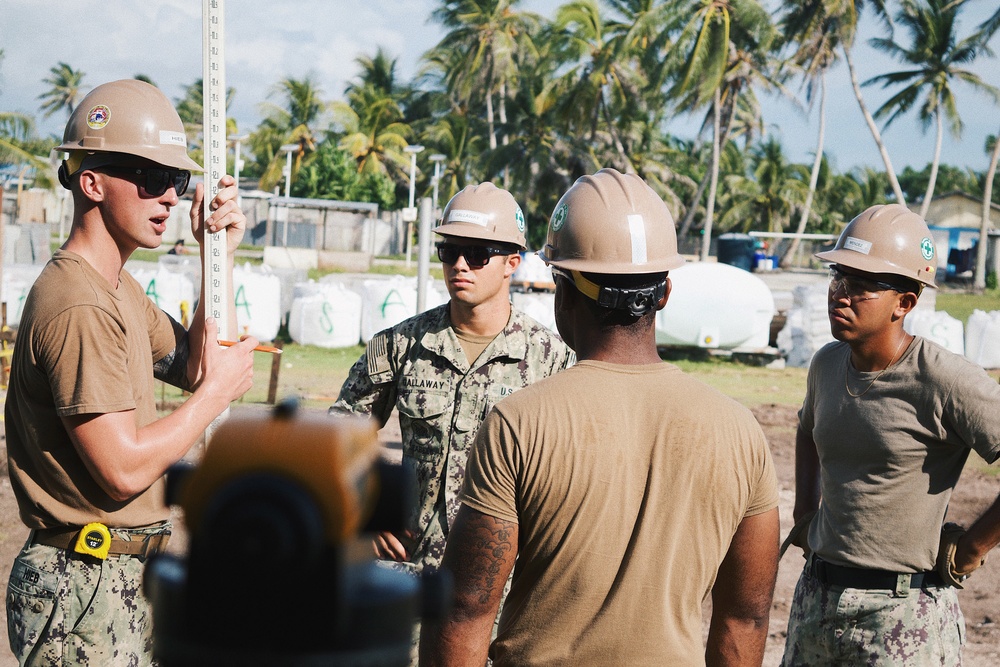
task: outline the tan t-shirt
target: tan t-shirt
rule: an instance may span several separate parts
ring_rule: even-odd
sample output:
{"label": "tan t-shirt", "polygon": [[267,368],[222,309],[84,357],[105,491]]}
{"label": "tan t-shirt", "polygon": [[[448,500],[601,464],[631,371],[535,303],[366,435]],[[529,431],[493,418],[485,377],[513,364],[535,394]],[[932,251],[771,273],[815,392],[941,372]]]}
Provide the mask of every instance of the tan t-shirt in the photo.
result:
{"label": "tan t-shirt", "polygon": [[474,510],[519,523],[519,549],[512,586],[491,653],[496,665],[697,665],[704,664],[701,605],[713,586],[718,568],[742,519],[777,507],[777,481],[765,436],[748,410],[669,364],[627,366],[585,361],[500,401],[484,422],[470,457],[461,500]]}
{"label": "tan t-shirt", "polygon": [[479,357],[498,335],[478,335],[461,331],[453,327],[456,335],[470,365],[474,364]]}
{"label": "tan t-shirt", "polygon": [[[849,362],[850,348],[846,343],[832,342],[816,353],[809,368],[806,396],[799,414],[801,427],[814,438],[820,459],[822,500],[816,517],[810,525],[809,547],[825,560],[839,565],[904,572],[934,570],[945,511],[971,448],[990,463],[1000,457],[1000,386],[981,368],[927,340],[917,336],[894,367],[875,379],[879,372],[857,372]],[[860,397],[849,396],[844,384],[849,381],[852,393],[865,392]]]}
{"label": "tan t-shirt", "polygon": [[18,330],[5,411],[10,480],[25,524],[30,528],[78,526],[97,520],[114,527],[138,527],[167,519],[162,479],[145,492],[123,503],[111,499],[87,471],[62,423],[61,417],[134,410],[136,426],[140,428],[156,420],[153,362],[167,355],[176,345],[172,320],[152,303],[136,280],[123,270],[116,290],[80,256],[61,250],[55,253],[36,281],[27,297]]}

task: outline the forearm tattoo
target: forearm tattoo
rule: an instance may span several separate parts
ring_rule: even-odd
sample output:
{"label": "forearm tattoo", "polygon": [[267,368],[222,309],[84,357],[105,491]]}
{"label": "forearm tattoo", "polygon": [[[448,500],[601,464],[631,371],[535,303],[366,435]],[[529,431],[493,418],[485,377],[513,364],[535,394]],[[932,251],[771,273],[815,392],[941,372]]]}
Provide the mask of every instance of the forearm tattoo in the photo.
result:
{"label": "forearm tattoo", "polygon": [[153,364],[153,373],[155,378],[186,391],[191,391],[192,387],[187,374],[187,367],[190,354],[189,349],[189,337],[186,333],[178,338],[175,349]]}
{"label": "forearm tattoo", "polygon": [[479,605],[498,604],[517,553],[517,524],[512,522],[475,512],[468,520],[464,529],[459,532],[461,538],[449,554],[453,559],[452,565],[457,581],[461,583],[465,593]]}

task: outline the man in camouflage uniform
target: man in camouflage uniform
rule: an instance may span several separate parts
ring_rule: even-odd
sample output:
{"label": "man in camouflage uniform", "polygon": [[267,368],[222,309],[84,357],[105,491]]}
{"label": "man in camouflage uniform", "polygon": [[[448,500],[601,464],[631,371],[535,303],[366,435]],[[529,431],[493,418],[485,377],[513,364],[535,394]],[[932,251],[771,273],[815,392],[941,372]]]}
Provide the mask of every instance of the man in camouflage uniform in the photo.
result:
{"label": "man in camouflage uniform", "polygon": [[521,259],[518,252],[525,249],[524,218],[511,194],[488,183],[467,187],[450,200],[435,232],[445,239],[437,245],[451,302],[409,319],[376,335],[351,371],[330,413],[357,413],[371,415],[384,426],[394,407],[398,409],[402,435],[403,463],[416,474],[417,504],[402,534],[380,533],[374,543],[376,555],[414,573],[439,568],[447,535],[456,514],[468,453],[482,419],[500,399],[571,364],[574,355],[559,337],[524,314],[513,309],[509,297],[510,280]]}
{"label": "man in camouflage uniform", "polygon": [[905,667],[960,664],[965,631],[956,591],[1000,541],[1000,499],[966,530],[944,521],[949,499],[972,449],[990,463],[1000,458],[1000,387],[980,367],[904,330],[903,323],[925,286],[935,287],[936,252],[924,219],[901,205],[869,207],[846,227],[834,249],[816,256],[833,264],[828,307],[832,333],[837,340],[821,349],[811,362],[796,440],[796,487],[794,543],[803,547],[808,558],[792,599],[783,665],[889,665]]}

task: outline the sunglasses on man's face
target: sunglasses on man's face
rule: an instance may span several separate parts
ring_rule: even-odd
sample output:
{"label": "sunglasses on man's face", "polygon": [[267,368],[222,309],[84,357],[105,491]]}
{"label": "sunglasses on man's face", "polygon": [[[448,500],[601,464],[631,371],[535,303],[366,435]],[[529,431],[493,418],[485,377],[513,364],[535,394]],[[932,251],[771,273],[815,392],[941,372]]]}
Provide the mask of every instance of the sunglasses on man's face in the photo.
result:
{"label": "sunglasses on man's face", "polygon": [[835,267],[830,267],[830,294],[836,294],[842,290],[850,300],[855,302],[876,299],[886,291],[904,292],[905,290],[892,284],[856,275],[847,274]]}
{"label": "sunglasses on man's face", "polygon": [[172,185],[178,197],[182,196],[187,190],[191,175],[190,171],[157,167],[141,168],[110,165],[98,168],[98,169],[120,174],[129,177],[144,179],[136,181],[147,196],[156,197],[162,196]]}
{"label": "sunglasses on man's face", "polygon": [[506,250],[489,246],[460,245],[449,243],[436,243],[438,257],[443,264],[455,264],[460,256],[464,257],[467,264],[470,268],[481,268],[488,264],[493,256],[513,254]]}

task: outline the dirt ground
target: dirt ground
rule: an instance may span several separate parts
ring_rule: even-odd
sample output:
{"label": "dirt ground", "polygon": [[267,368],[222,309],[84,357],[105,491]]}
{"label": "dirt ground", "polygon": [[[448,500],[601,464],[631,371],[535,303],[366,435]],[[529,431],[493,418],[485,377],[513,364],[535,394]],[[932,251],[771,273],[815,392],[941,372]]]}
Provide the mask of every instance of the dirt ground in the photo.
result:
{"label": "dirt ground", "polygon": [[[968,640],[964,654],[965,664],[971,667],[993,667],[1000,664],[1000,555],[995,555],[971,578],[959,595],[967,626]],[[787,406],[763,406],[753,410],[768,438],[775,459],[780,486],[782,534],[786,534],[790,528],[794,491],[794,449],[795,409]],[[773,666],[779,664],[785,638],[788,611],[795,584],[802,565],[801,552],[793,547],[781,562],[770,621],[770,631],[764,665]],[[949,514],[950,519],[968,525],[1000,495],[1000,478],[967,469],[954,493]],[[7,474],[6,449],[0,452],[0,577],[5,589],[10,565],[25,539],[27,531],[20,522]],[[389,459],[398,454],[398,431],[388,426],[381,434]],[[6,642],[0,642],[0,667],[16,664],[11,655]],[[172,543],[171,551],[183,547],[183,536]],[[5,611],[0,606],[0,624],[6,625]]]}

